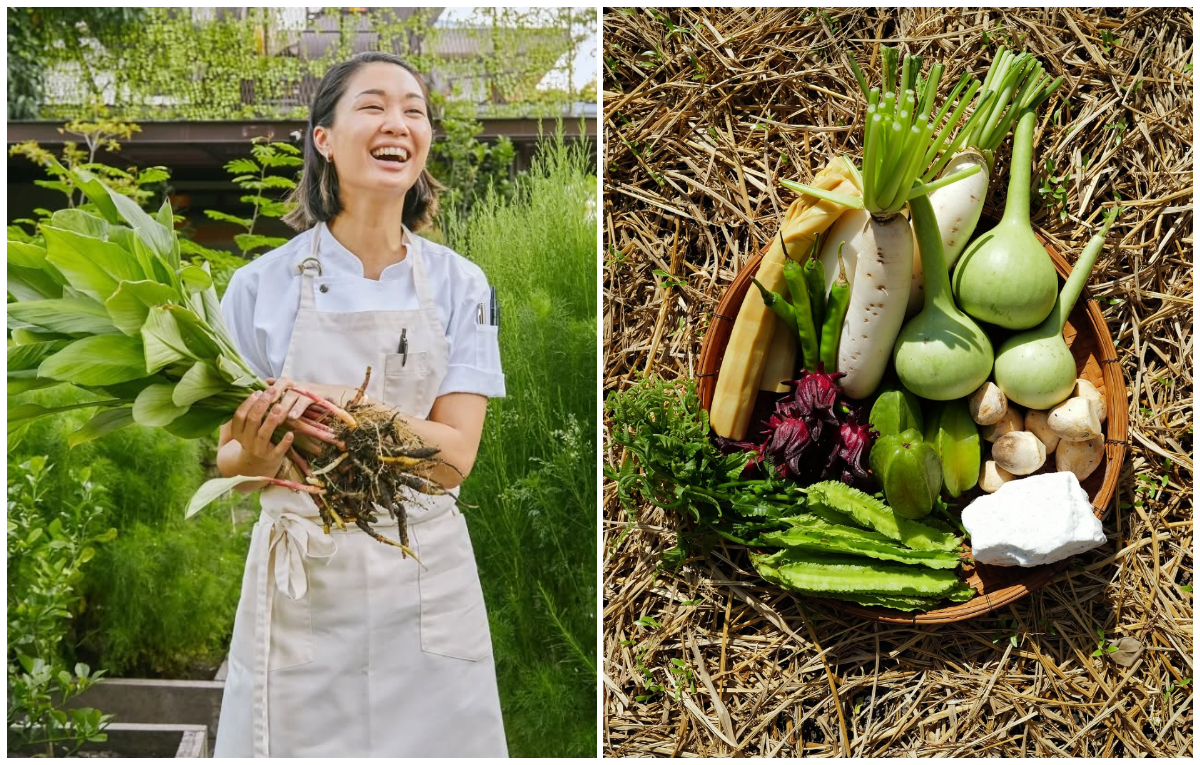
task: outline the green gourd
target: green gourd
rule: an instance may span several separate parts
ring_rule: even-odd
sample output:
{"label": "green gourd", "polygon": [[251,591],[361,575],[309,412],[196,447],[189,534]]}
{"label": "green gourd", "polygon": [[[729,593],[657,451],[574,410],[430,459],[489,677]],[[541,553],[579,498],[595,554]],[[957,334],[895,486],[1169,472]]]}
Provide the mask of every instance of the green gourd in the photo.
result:
{"label": "green gourd", "polygon": [[912,519],[919,519],[929,515],[942,486],[942,471],[938,455],[933,446],[923,441],[921,433],[914,428],[897,435],[880,437],[872,447],[870,455],[870,466],[883,489],[889,505],[897,516]]}
{"label": "green gourd", "polygon": [[993,360],[993,348],[987,334],[955,305],[945,264],[940,231],[931,204],[925,196],[909,200],[913,226],[925,265],[926,295],[924,309],[907,322],[900,331],[893,352],[894,367],[904,387],[921,398],[932,400],[951,400],[968,396],[986,382],[991,372]]}
{"label": "green gourd", "polygon": [[882,436],[896,435],[911,428],[923,432],[923,418],[919,398],[901,387],[888,389],[879,394],[869,414],[870,425]]}
{"label": "green gourd", "polygon": [[1053,307],[1058,286],[1057,275],[1052,261],[1032,230],[1030,215],[1031,166],[1036,115],[1032,109],[1026,109],[1021,114],[1014,136],[1010,178],[1004,215],[997,226],[976,238],[957,263],[953,275],[954,294],[963,311],[976,319],[1011,329],[1029,329],[1045,319]]}
{"label": "green gourd", "polygon": [[939,458],[942,470],[942,486],[950,496],[956,498],[977,484],[981,465],[981,450],[979,429],[970,414],[966,398],[937,405],[927,422],[925,441],[933,447]]}
{"label": "green gourd", "polygon": [[1046,410],[1060,403],[1071,395],[1077,376],[1076,362],[1062,335],[1067,319],[1085,284],[1103,246],[1104,240],[1119,211],[1119,206],[1106,214],[1101,228],[1089,241],[1070,274],[1048,317],[1036,328],[1014,335],[1003,343],[995,361],[995,380],[997,385],[1011,401],[1032,409]]}

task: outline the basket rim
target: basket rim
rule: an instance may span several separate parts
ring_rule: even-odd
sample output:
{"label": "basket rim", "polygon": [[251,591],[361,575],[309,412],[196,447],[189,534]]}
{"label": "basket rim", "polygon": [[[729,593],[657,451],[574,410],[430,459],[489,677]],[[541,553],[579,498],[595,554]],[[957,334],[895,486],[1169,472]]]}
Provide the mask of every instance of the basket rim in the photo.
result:
{"label": "basket rim", "polygon": [[[1071,313],[1083,308],[1088,323],[1096,335],[1100,358],[1099,362],[1108,412],[1105,431],[1106,466],[1102,485],[1095,498],[1091,498],[1093,511],[1099,519],[1115,494],[1117,480],[1127,451],[1128,419],[1128,392],[1112,338],[1099,306],[1086,284]],[[1026,569],[1021,581],[1007,586],[993,593],[981,593],[967,602],[923,612],[909,613],[881,607],[864,606],[834,599],[809,597],[807,601],[882,623],[911,625],[952,623],[983,615],[997,608],[1015,602],[1048,584],[1069,565],[1073,558]],[[752,275],[756,273],[762,258],[762,252],[750,257],[723,292],[703,340],[696,377],[701,404],[706,412],[710,409],[716,381],[718,356],[723,356],[724,347]],[[1046,237],[1034,232],[1053,262],[1058,276],[1065,280],[1070,275],[1071,266]],[[980,220],[980,225],[996,219],[986,214]],[[719,324],[726,321],[728,329]]]}

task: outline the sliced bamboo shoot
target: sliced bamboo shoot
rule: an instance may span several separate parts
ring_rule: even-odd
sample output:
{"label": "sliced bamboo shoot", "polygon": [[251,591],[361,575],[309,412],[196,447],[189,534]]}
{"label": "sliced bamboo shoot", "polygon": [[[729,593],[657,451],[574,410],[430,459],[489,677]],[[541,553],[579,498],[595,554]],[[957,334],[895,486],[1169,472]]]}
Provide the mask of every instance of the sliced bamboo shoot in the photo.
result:
{"label": "sliced bamboo shoot", "polygon": [[[733,327],[719,373],[710,413],[711,428],[719,435],[737,440],[744,440],[777,322],[757,290],[752,289],[746,294]],[[790,206],[782,225],[783,238],[789,255],[801,262],[806,258],[815,239],[832,225],[847,207],[803,194]],[[857,196],[861,194],[851,172],[840,158],[834,158],[814,179],[812,186],[837,193]],[[768,290],[783,292],[784,244],[776,236],[760,263],[756,278]]]}

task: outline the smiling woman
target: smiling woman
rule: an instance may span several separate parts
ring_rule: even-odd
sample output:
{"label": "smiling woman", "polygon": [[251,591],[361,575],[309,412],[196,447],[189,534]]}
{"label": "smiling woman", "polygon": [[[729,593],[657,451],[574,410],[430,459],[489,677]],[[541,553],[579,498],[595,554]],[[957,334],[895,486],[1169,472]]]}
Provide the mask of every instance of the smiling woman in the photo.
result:
{"label": "smiling woman", "polygon": [[[417,72],[392,54],[372,51],[330,69],[312,103],[303,175],[288,222],[304,233],[235,272],[221,308],[241,354],[272,387],[248,398],[222,432],[217,464],[225,475],[273,476],[303,463],[301,437],[272,438],[281,425],[302,422],[313,400],[300,391],[314,391],[344,405],[369,368],[366,395],[393,410],[393,421],[438,453],[424,477],[441,488],[426,497],[401,490],[407,510],[407,529],[381,516],[373,533],[349,524],[327,536],[312,496],[272,483],[261,493],[262,514],[254,531],[235,626],[215,754],[219,756],[505,756],[506,752],[487,617],[469,536],[453,490],[472,472],[489,398],[505,395],[496,328],[482,309],[492,301],[483,271],[462,257],[413,233],[431,222],[440,186],[425,169],[432,136],[426,86]],[[321,481],[340,481],[333,465],[322,471]],[[418,563],[395,546],[406,541]],[[292,475],[293,488],[306,479]]]}

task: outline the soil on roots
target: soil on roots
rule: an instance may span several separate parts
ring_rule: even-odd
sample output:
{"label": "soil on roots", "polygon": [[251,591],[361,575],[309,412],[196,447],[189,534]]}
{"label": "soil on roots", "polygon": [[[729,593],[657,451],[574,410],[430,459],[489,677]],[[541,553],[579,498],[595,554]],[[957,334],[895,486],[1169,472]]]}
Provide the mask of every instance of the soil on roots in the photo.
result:
{"label": "soil on roots", "polygon": [[[426,445],[418,435],[408,427],[394,410],[374,403],[367,402],[348,405],[344,411],[353,420],[353,424],[329,412],[321,421],[331,429],[334,443],[325,443],[320,453],[310,460],[305,471],[307,483],[324,490],[323,494],[313,495],[326,528],[354,524],[380,542],[400,546],[406,555],[412,554],[408,546],[406,499],[411,498],[411,490],[428,495],[440,495],[448,493],[432,476],[434,468],[447,463],[438,458],[438,449]],[[381,513],[386,513],[397,522],[400,544],[374,530]]]}

